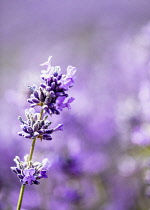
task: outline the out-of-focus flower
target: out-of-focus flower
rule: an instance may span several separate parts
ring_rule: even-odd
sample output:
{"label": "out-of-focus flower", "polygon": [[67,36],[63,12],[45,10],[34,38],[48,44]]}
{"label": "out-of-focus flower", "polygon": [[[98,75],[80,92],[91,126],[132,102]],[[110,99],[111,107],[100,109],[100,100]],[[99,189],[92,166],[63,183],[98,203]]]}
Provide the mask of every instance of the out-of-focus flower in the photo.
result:
{"label": "out-of-focus flower", "polygon": [[82,198],[82,197],[81,193],[77,191],[78,190],[71,188],[67,188],[69,189],[65,189],[64,196],[64,200],[69,201],[76,204],[80,202]]}
{"label": "out-of-focus flower", "polygon": [[150,145],[150,125],[148,123],[144,123],[144,124],[140,126],[135,128],[132,134],[132,142],[135,144],[143,146],[147,146]]}
{"label": "out-of-focus flower", "polygon": [[75,157],[68,156],[66,157],[59,157],[57,165],[60,171],[67,175],[73,177],[71,176],[76,177],[80,177],[83,173],[83,172],[80,161]]}
{"label": "out-of-focus flower", "polygon": [[24,162],[20,160],[21,159],[17,156],[14,158],[14,162],[15,160],[17,166],[15,167],[11,167],[11,169],[15,174],[16,172],[17,176],[20,180],[23,185],[29,184],[30,185],[35,184],[37,185],[41,183],[38,180],[42,178],[48,178],[47,174],[47,170],[49,170],[50,164],[48,159],[47,158],[43,159],[42,163],[38,162],[32,163],[34,162],[30,161],[28,163],[28,156],[27,154],[24,158]]}

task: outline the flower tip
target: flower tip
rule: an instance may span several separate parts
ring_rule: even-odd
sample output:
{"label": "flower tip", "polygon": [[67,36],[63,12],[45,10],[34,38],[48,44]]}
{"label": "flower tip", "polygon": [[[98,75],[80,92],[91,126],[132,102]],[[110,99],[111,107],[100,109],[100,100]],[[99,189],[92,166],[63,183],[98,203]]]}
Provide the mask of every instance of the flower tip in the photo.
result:
{"label": "flower tip", "polygon": [[51,164],[49,160],[47,159],[49,158],[44,158],[42,162],[43,166],[42,165],[42,170],[49,170],[49,169],[51,166]]}
{"label": "flower tip", "polygon": [[60,131],[58,130],[63,131],[63,126],[65,125],[61,124],[59,124],[53,129],[54,133],[56,131]]}
{"label": "flower tip", "polygon": [[18,135],[21,136],[22,136],[22,132],[18,132]]}
{"label": "flower tip", "polygon": [[47,65],[47,66],[51,65],[51,60],[52,56],[49,56],[47,61],[39,65],[43,66]]}
{"label": "flower tip", "polygon": [[59,124],[59,130],[63,131],[64,125],[65,124]]}
{"label": "flower tip", "polygon": [[70,97],[68,100],[68,103],[72,103],[75,99],[74,97]]}
{"label": "flower tip", "polygon": [[74,67],[70,65],[67,67],[67,72],[68,76],[72,76],[71,77],[75,74],[77,70],[76,67]]}
{"label": "flower tip", "polygon": [[24,124],[24,122],[21,116],[19,116],[18,119],[20,122]]}

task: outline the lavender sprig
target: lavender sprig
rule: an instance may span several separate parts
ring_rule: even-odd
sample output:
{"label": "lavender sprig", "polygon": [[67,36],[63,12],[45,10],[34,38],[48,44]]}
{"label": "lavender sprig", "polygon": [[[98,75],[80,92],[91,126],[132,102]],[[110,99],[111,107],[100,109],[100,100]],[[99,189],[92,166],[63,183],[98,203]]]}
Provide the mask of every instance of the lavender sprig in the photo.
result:
{"label": "lavender sprig", "polygon": [[[76,68],[69,65],[67,69],[67,74],[62,74],[60,66],[51,66],[51,60],[52,56],[49,56],[48,61],[40,65],[47,66],[47,70],[42,70],[41,78],[43,79],[45,83],[41,83],[39,87],[35,85],[29,87],[32,92],[29,99],[27,100],[30,104],[30,108],[25,110],[26,120],[19,116],[18,118],[22,124],[21,127],[22,131],[18,132],[19,136],[32,140],[31,148],[29,155],[24,156],[24,161],[21,161],[17,155],[14,160],[16,162],[16,166],[10,168],[17,176],[22,184],[20,191],[17,207],[17,210],[20,210],[21,208],[25,187],[27,185],[40,184],[39,179],[44,178],[48,178],[47,173],[48,168],[49,169],[50,165],[48,159],[46,158],[41,162],[43,163],[37,162],[33,163],[32,158],[35,146],[36,140],[38,138],[42,140],[52,140],[51,134],[56,131],[63,130],[63,124],[59,124],[53,128],[49,128],[52,122],[48,120],[48,116],[54,114],[58,115],[65,108],[71,109],[70,105],[74,100],[73,96],[68,98],[69,94],[67,92],[74,84]],[[41,107],[40,113],[36,111],[37,105]]]}
{"label": "lavender sprig", "polygon": [[24,185],[28,184],[30,185],[35,184],[37,185],[41,183],[38,180],[42,178],[48,178],[48,177],[46,173],[48,169],[49,171],[50,165],[49,160],[47,158],[43,159],[42,163],[38,162],[32,163],[34,162],[30,161],[28,162],[29,155],[26,155],[24,158],[24,162],[20,160],[20,159],[17,155],[14,159],[15,164],[16,162],[16,167],[11,167],[11,170],[15,173],[16,173],[18,178],[19,178],[21,183]]}
{"label": "lavender sprig", "polygon": [[72,97],[68,98],[69,95],[68,95],[67,91],[74,85],[74,81],[75,77],[74,75],[76,71],[76,67],[68,66],[67,70],[67,74],[62,74],[61,72],[61,68],[58,66],[51,66],[51,55],[48,59],[48,61],[43,64],[40,65],[44,66],[48,66],[46,70],[42,70],[42,74],[41,77],[44,81],[46,83],[41,83],[39,88],[35,85],[31,86],[29,86],[30,90],[33,92],[28,100],[28,101],[31,105],[30,106],[32,107],[41,106],[45,111],[46,112],[51,115],[54,114],[60,114],[60,110],[61,112],[66,106],[69,110],[71,108],[70,105],[74,100],[74,98]]}
{"label": "lavender sprig", "polygon": [[19,126],[22,128],[22,131],[17,133],[20,135],[26,138],[34,139],[35,137],[45,140],[52,140],[51,134],[56,131],[61,130],[63,130],[63,124],[58,124],[55,128],[51,129],[48,127],[50,126],[52,122],[46,119],[49,117],[46,115],[42,118],[44,119],[39,119],[40,114],[35,112],[36,111],[32,108],[25,110],[25,114],[27,119],[25,122],[20,116],[19,119],[23,125]]}

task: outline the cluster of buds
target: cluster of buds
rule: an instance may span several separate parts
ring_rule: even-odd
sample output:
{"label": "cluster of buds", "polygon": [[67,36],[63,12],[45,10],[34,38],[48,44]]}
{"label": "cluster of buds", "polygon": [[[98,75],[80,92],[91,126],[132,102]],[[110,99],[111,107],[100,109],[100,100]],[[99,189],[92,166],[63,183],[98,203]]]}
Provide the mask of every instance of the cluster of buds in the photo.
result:
{"label": "cluster of buds", "polygon": [[44,81],[46,83],[41,83],[39,88],[35,85],[29,87],[32,92],[28,101],[31,105],[29,106],[33,107],[37,106],[41,106],[43,110],[51,115],[54,114],[60,114],[60,110],[61,112],[66,106],[69,110],[70,108],[70,104],[74,101],[73,97],[68,98],[68,94],[66,93],[74,84],[74,80],[75,76],[74,75],[76,71],[76,67],[68,66],[66,75],[61,73],[61,69],[60,66],[51,66],[51,55],[48,59],[48,61],[40,65],[44,66],[48,66],[46,70],[42,70],[42,74],[41,77]]}
{"label": "cluster of buds", "polygon": [[20,180],[23,185],[29,184],[30,185],[35,184],[37,185],[41,183],[38,180],[42,178],[48,178],[47,174],[46,173],[50,166],[50,164],[47,158],[43,159],[42,163],[38,162],[33,163],[32,161],[28,161],[29,156],[27,155],[25,156],[24,157],[24,162],[20,160],[20,159],[17,155],[14,159],[15,164],[16,162],[16,167],[11,167],[11,169],[15,174],[16,172],[17,176]]}
{"label": "cluster of buds", "polygon": [[41,121],[40,116],[40,114],[39,113],[35,113],[35,110],[32,108],[25,110],[25,114],[27,119],[27,121],[24,121],[20,116],[19,119],[23,125],[19,126],[22,128],[22,131],[17,133],[20,135],[26,138],[34,139],[35,137],[45,140],[52,140],[51,134],[56,131],[61,130],[63,130],[63,124],[58,124],[55,128],[51,129],[48,127],[50,126],[52,122],[51,123],[48,119],[47,121],[48,116],[46,114]]}

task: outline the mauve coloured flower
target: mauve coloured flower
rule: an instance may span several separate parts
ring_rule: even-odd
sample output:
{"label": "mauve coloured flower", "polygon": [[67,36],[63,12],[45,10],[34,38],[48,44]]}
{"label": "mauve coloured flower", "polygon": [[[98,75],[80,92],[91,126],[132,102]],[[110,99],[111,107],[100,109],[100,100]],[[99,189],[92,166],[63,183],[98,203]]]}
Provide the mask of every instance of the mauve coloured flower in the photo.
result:
{"label": "mauve coloured flower", "polygon": [[68,189],[65,189],[64,195],[64,199],[69,202],[75,203],[76,204],[80,202],[82,200],[82,196],[80,192],[79,193],[76,189],[70,188],[66,188]]}
{"label": "mauve coloured flower", "polygon": [[24,158],[24,162],[20,160],[20,159],[17,155],[14,159],[14,162],[15,160],[17,166],[15,167],[11,167],[11,169],[15,174],[16,172],[17,176],[20,180],[23,185],[29,184],[30,185],[35,184],[37,185],[41,183],[38,180],[42,178],[48,178],[47,173],[51,165],[50,164],[48,159],[47,158],[43,159],[42,163],[38,162],[33,163],[32,161],[28,162],[28,156],[27,154]]}
{"label": "mauve coloured flower", "polygon": [[60,114],[60,110],[61,112],[66,106],[69,110],[71,108],[70,103],[72,103],[74,99],[75,98],[71,97],[67,100],[68,95],[66,92],[74,85],[74,81],[75,77],[74,75],[76,71],[76,67],[68,66],[66,75],[61,73],[61,68],[58,66],[51,66],[51,56],[49,56],[48,61],[41,65],[43,66],[47,66],[47,70],[42,70],[42,74],[41,77],[44,81],[46,83],[41,83],[40,87],[34,86],[36,85],[30,86],[29,87],[32,92],[33,92],[28,100],[28,101],[31,105],[30,106],[32,107],[41,106],[43,110],[51,115],[54,114]]}
{"label": "mauve coloured flower", "polygon": [[71,109],[70,103],[71,103],[76,99],[72,97],[71,97],[65,102],[64,102],[66,98],[65,96],[62,96],[58,97],[56,101],[57,109],[60,111],[64,110],[62,109],[66,107],[69,109]]}
{"label": "mauve coloured flower", "polygon": [[65,174],[72,177],[79,177],[83,175],[83,172],[80,161],[79,162],[78,158],[70,156],[66,156],[68,157],[59,157],[57,165],[59,170]]}
{"label": "mauve coloured flower", "polygon": [[35,182],[36,178],[34,177],[35,171],[35,169],[33,168],[28,168],[30,169],[27,168],[22,171],[22,172],[24,176],[23,180],[22,178],[22,183],[24,184],[28,183],[30,185]]}
{"label": "mauve coloured flower", "polygon": [[32,108],[25,110],[25,114],[27,119],[27,121],[24,121],[20,116],[19,119],[23,125],[21,125],[22,131],[17,133],[23,137],[32,139],[36,137],[44,140],[52,140],[51,134],[56,131],[64,129],[62,124],[57,125],[54,129],[49,129],[51,122],[47,120],[48,115],[47,117],[46,114],[42,120],[40,118],[40,114],[35,112],[36,111]]}

